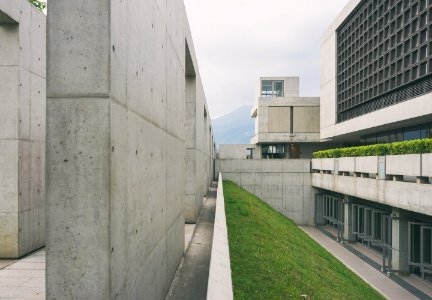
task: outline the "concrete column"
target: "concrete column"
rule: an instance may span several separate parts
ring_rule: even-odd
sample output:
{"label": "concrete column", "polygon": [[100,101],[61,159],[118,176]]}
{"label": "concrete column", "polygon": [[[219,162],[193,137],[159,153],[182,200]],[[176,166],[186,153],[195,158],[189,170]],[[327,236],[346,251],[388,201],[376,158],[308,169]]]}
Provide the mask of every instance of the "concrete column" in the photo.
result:
{"label": "concrete column", "polygon": [[408,256],[408,247],[409,243],[408,238],[408,215],[407,211],[397,208],[393,208],[392,213],[392,252],[392,269],[396,270],[400,273],[408,273],[409,269],[408,264],[409,259]]}
{"label": "concrete column", "polygon": [[0,130],[0,258],[18,258],[43,246],[45,242],[45,120],[46,115],[45,60],[46,51],[45,35],[46,17],[26,0],[17,0],[15,1],[0,1],[0,119],[1,123]]}
{"label": "concrete column", "polygon": [[350,198],[350,197],[345,195],[344,200],[344,234],[343,236],[345,241],[354,241],[354,237],[352,233],[352,220],[353,216],[352,209],[352,202]]}

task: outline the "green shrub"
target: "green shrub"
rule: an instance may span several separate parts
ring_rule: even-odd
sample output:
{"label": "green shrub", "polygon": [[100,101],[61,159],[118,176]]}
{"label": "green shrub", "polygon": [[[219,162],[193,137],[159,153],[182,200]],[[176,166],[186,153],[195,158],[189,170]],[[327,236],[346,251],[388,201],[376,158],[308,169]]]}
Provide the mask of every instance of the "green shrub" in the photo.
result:
{"label": "green shrub", "polygon": [[394,155],[409,154],[432,153],[432,139],[420,139],[418,140],[407,141],[401,142],[397,142],[385,144],[376,144],[372,145],[351,147],[343,148],[338,148],[314,152],[313,155],[314,158],[334,158],[343,157],[366,156],[375,156]]}

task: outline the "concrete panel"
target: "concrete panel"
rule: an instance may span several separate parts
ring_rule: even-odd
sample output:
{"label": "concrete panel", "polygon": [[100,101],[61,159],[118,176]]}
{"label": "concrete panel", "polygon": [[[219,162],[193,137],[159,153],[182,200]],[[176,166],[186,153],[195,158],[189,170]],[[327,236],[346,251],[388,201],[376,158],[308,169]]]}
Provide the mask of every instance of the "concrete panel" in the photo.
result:
{"label": "concrete panel", "polygon": [[277,159],[275,160],[261,160],[261,170],[264,174],[266,172],[273,173],[277,172],[280,173],[283,171],[283,160]]}
{"label": "concrete panel", "polygon": [[46,105],[45,80],[46,79],[34,74],[31,74],[31,91],[30,98],[31,96],[30,113],[30,137],[32,141],[45,141],[46,129],[45,119],[46,117]]}
{"label": "concrete panel", "polygon": [[126,108],[114,103],[110,103],[110,121],[112,125],[110,135],[111,140],[110,181],[110,249],[111,253],[110,260],[110,270],[111,274],[110,289],[112,294],[119,298],[125,298],[125,288],[127,279],[127,247],[129,238],[127,229],[128,217],[127,187],[128,181],[127,155],[128,151],[128,141],[126,133],[127,131],[127,115]]}
{"label": "concrete panel", "polygon": [[6,213],[0,212],[0,228],[3,230],[0,230],[0,257],[5,258],[14,258],[18,256],[18,213]]}
{"label": "concrete panel", "polygon": [[392,155],[386,156],[386,175],[394,175],[417,176],[421,176],[421,154],[410,154],[408,155]]}
{"label": "concrete panel", "polygon": [[422,154],[422,165],[421,169],[422,173],[421,176],[430,177],[432,177],[432,153],[428,153],[430,154]]}
{"label": "concrete panel", "polygon": [[0,35],[2,42],[0,46],[0,66],[17,66],[19,63],[19,25],[15,24],[4,24],[0,22]]}
{"label": "concrete panel", "polygon": [[355,157],[342,157],[337,159],[338,161],[338,171],[343,172],[354,172],[355,170]]}
{"label": "concrete panel", "polygon": [[[18,138],[21,139],[30,140],[31,138],[30,134],[31,130],[31,118],[32,102],[36,102],[43,107],[39,109],[36,105],[33,109],[39,112],[39,116],[42,112],[43,116],[43,123],[39,123],[43,130],[43,140],[45,140],[45,120],[46,108],[45,85],[45,78],[38,80],[39,85],[35,94],[32,88],[32,78],[37,77],[28,70],[20,66],[19,71],[19,89],[18,112]],[[32,99],[33,95],[37,98]],[[36,81],[34,85],[36,88]],[[43,103],[40,103],[42,99]]]}
{"label": "concrete panel", "polygon": [[283,172],[288,173],[309,173],[310,171],[311,162],[310,159],[284,159],[283,161],[282,159],[283,168]]}
{"label": "concrete panel", "polygon": [[253,172],[254,173],[241,173],[240,175],[241,179],[240,181],[241,186],[256,185],[261,185],[262,179],[262,174]]}
{"label": "concrete panel", "polygon": [[62,97],[81,96],[85,97],[109,95],[110,53],[110,28],[109,23],[110,1],[106,0],[87,1],[83,0],[75,1],[53,1],[50,5],[49,24],[47,32],[47,50],[50,56],[47,62],[47,97],[56,97],[61,95]]}
{"label": "concrete panel", "polygon": [[19,84],[18,67],[12,66],[0,66],[0,92],[1,90],[0,104],[2,108],[0,111],[0,117],[2,121],[2,125],[0,128],[0,139],[18,139],[18,127],[19,121],[18,117],[19,91]]}
{"label": "concrete panel", "polygon": [[[43,13],[36,9],[31,9],[31,24],[29,29],[30,35],[31,44],[30,59],[30,68],[31,72],[40,76],[44,78],[46,77],[46,17]],[[43,88],[44,93],[46,88]],[[45,83],[43,86],[45,87]]]}
{"label": "concrete panel", "polygon": [[18,213],[18,140],[0,140],[0,153],[3,155],[0,155],[0,200],[0,213]]}
{"label": "concrete panel", "polygon": [[[167,208],[167,227],[169,228],[176,222],[179,217],[183,217],[183,200],[185,191],[184,188],[184,177],[173,173],[168,171],[167,176],[167,189],[168,187],[166,210]],[[184,142],[174,137],[167,135],[167,166],[172,169],[184,172],[184,159],[185,155]]]}
{"label": "concrete panel", "polygon": [[355,172],[365,173],[376,174],[378,173],[378,156],[371,156],[367,157],[356,157],[355,160],[356,160],[355,165]]}
{"label": "concrete panel", "polygon": [[[47,106],[47,128],[49,139],[47,145],[47,196],[46,200],[47,210],[47,295],[51,298],[81,298],[106,299],[109,294],[109,157],[111,148],[109,142],[109,99],[87,99],[48,99]],[[69,284],[74,281],[74,285]]]}
{"label": "concrete panel", "polygon": [[335,169],[335,159],[333,158],[323,158],[321,164],[322,170],[331,171],[333,172]]}

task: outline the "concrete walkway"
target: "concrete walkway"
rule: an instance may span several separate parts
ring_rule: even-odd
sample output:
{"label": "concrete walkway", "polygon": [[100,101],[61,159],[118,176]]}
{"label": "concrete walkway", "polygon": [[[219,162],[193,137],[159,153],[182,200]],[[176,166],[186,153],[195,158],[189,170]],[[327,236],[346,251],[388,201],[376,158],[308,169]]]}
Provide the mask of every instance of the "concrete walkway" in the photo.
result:
{"label": "concrete walkway", "polygon": [[213,183],[208,195],[200,216],[197,223],[194,234],[172,284],[167,300],[185,300],[183,299],[193,300],[206,299],[211,253],[215,212],[217,183]]}
{"label": "concrete walkway", "polygon": [[45,299],[45,250],[40,250],[1,269],[0,270],[0,299]]}
{"label": "concrete walkway", "polygon": [[363,261],[355,255],[314,227],[308,227],[300,227],[313,239],[338,259],[345,265],[388,299],[398,299],[402,300],[417,299],[416,297],[390,279],[385,275]]}

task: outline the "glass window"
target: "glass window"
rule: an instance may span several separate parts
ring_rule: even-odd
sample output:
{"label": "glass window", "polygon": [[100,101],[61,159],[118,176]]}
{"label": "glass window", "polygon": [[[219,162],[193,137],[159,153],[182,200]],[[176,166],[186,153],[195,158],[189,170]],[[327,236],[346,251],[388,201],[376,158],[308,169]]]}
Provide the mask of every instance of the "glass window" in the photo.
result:
{"label": "glass window", "polygon": [[277,80],[279,81],[273,80],[263,80],[262,83],[261,92],[261,96],[264,97],[283,97],[283,81]]}
{"label": "glass window", "polygon": [[409,140],[420,139],[421,135],[420,133],[420,129],[418,128],[408,128],[404,130],[404,140]]}
{"label": "glass window", "polygon": [[425,138],[429,138],[430,136],[430,132],[429,125],[425,125],[427,126],[422,126],[420,134],[422,139]]}
{"label": "glass window", "polygon": [[385,133],[381,133],[377,135],[377,142],[380,143],[388,143],[390,139],[389,138],[389,133],[387,132]]}
{"label": "glass window", "polygon": [[262,148],[262,156],[263,158],[274,159],[278,159],[285,158],[286,154],[285,153],[285,145],[283,144],[275,144],[271,145],[263,145]]}

